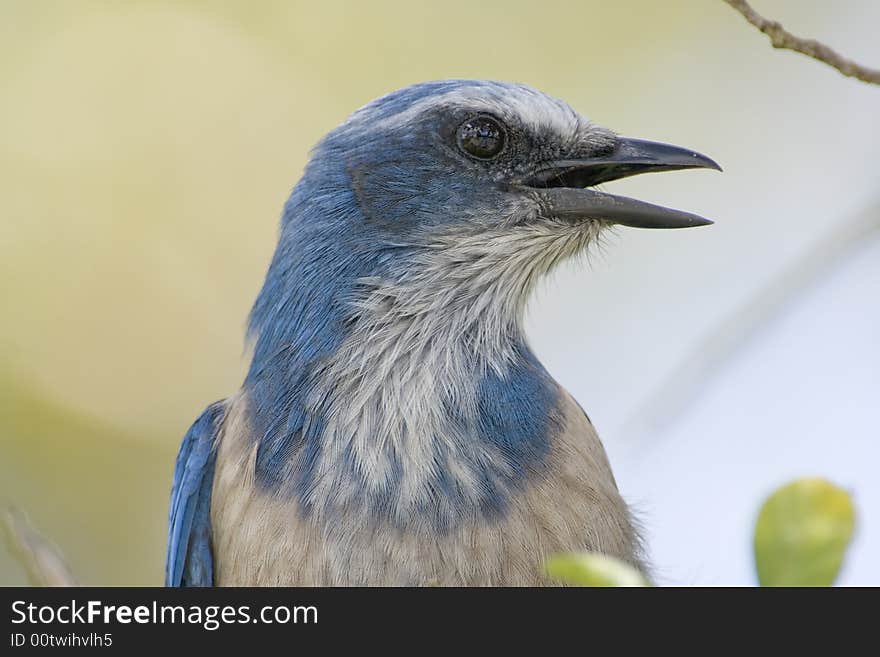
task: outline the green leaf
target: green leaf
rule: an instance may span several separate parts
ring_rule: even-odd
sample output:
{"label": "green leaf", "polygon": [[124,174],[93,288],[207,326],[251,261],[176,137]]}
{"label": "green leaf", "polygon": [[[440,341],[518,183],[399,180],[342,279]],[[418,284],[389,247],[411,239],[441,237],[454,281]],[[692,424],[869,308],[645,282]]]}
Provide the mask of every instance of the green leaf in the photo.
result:
{"label": "green leaf", "polygon": [[854,530],[855,512],[849,493],[822,478],[802,478],[782,487],[769,496],[760,510],[755,529],[754,544],[756,565],[760,586],[830,586],[837,576]]}
{"label": "green leaf", "polygon": [[545,567],[547,574],[551,577],[562,580],[574,585],[596,587],[642,587],[649,586],[648,582],[636,569],[622,561],[613,557],[597,553],[566,553],[553,556],[546,562]]}

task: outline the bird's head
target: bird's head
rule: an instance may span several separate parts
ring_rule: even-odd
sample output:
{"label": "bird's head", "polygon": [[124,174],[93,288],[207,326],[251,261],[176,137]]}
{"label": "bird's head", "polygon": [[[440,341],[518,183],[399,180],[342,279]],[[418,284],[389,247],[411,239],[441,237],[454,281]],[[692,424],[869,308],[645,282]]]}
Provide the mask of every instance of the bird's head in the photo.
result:
{"label": "bird's head", "polygon": [[496,82],[457,80],[420,84],[397,91],[362,108],[321,143],[315,159],[330,159],[344,166],[368,224],[393,235],[426,240],[439,229],[467,232],[530,224],[553,225],[564,231],[571,224],[600,223],[649,228],[681,228],[712,223],[692,214],[598,192],[593,188],[601,183],[646,172],[693,168],[719,168],[713,160],[688,149],[636,139],[623,138],[587,120],[565,103],[524,85]]}
{"label": "bird's head", "polygon": [[[648,228],[682,228],[712,223],[696,215],[598,191],[595,185],[640,173],[692,168],[719,168],[712,160],[689,149],[619,136],[588,121],[567,104],[524,85],[485,81],[451,80],[419,84],[396,91],[363,107],[316,145],[310,161],[286,208],[281,241],[263,293],[254,311],[254,326],[286,306],[276,294],[291,299],[334,299],[362,305],[367,298],[406,313],[422,313],[455,306],[477,323],[482,310],[504,308],[507,318],[520,315],[526,298],[536,279],[561,260],[584,249],[606,226],[618,225]],[[333,292],[318,292],[333,283]]]}
{"label": "bird's head", "polygon": [[712,223],[696,215],[598,191],[595,185],[640,173],[692,168],[720,168],[710,159],[689,149],[619,136],[588,121],[567,104],[524,85],[484,81],[450,80],[416,85],[394,92],[360,109],[318,145],[305,175],[313,194],[333,195],[335,186],[349,187],[360,211],[354,231],[362,231],[377,250],[396,247],[421,266],[448,264],[466,275],[505,273],[534,274],[584,247],[603,228],[614,224],[644,228],[682,228]]}

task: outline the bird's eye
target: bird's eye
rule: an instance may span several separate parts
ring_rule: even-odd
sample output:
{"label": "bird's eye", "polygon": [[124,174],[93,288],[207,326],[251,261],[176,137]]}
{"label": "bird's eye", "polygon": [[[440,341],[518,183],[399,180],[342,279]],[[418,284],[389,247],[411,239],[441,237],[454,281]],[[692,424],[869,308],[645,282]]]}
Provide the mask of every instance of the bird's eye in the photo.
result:
{"label": "bird's eye", "polygon": [[492,159],[501,153],[505,146],[506,136],[504,129],[498,121],[488,116],[478,116],[467,120],[459,126],[457,134],[458,145],[464,152],[473,157],[485,160]]}

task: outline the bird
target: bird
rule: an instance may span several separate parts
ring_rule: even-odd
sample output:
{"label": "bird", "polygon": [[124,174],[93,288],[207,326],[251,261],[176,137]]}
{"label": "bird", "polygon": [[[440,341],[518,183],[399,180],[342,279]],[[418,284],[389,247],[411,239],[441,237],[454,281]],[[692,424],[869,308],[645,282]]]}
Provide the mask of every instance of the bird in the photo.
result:
{"label": "bird", "polygon": [[636,520],[619,491],[602,442],[584,410],[537,359],[523,330],[525,306],[538,281],[560,262],[584,252],[614,226],[671,230],[712,224],[698,215],[598,190],[596,185],[645,172],[720,167],[709,157],[679,146],[624,137],[585,118],[567,103],[522,83],[457,79],[418,83],[390,93],[356,111],[318,143],[283,208],[277,246],[248,320],[251,363],[238,392],[209,406],[187,431],[177,457],[172,484],[166,566],[166,586],[538,586],[551,584],[541,564],[559,552],[590,551],[611,555],[647,574],[647,559]]}

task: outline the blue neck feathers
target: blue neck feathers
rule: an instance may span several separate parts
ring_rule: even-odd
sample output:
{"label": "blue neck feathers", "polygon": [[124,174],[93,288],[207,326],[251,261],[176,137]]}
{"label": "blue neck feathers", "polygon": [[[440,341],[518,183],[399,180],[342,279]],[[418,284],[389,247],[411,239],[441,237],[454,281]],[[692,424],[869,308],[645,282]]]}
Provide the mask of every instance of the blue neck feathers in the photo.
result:
{"label": "blue neck feathers", "polygon": [[[355,330],[360,279],[380,276],[409,255],[404,247],[382,244],[361,226],[365,220],[343,174],[320,171],[321,184],[306,187],[309,170],[285,206],[279,244],[250,318],[249,335],[255,340],[253,360],[244,385],[249,402],[251,426],[257,443],[256,481],[262,489],[297,500],[301,513],[332,513],[334,506],[358,506],[369,515],[400,525],[425,521],[442,532],[466,516],[502,514],[511,496],[542,468],[554,435],[562,429],[558,409],[559,389],[518,334],[510,336],[510,359],[502,368],[484,367],[468,370],[476,380],[439,382],[438,389],[460,386],[472,397],[460,403],[441,396],[427,402],[426,411],[439,416],[444,436],[427,436],[429,464],[408,460],[406,442],[388,455],[390,465],[379,484],[368,479],[373,476],[356,452],[356,442],[382,444],[382,435],[340,437],[338,425],[332,456],[326,446],[328,426],[346,402],[356,404],[356,393],[351,400],[333,400],[333,390],[316,395],[326,383],[326,366]],[[397,493],[402,480],[417,470],[423,471],[424,495],[403,507]],[[466,489],[445,466],[449,459],[464,459],[477,484],[475,490]],[[345,479],[347,496],[343,501],[319,487],[325,470]],[[376,412],[395,413],[396,409],[383,404]],[[407,389],[392,398],[407,398]]]}

